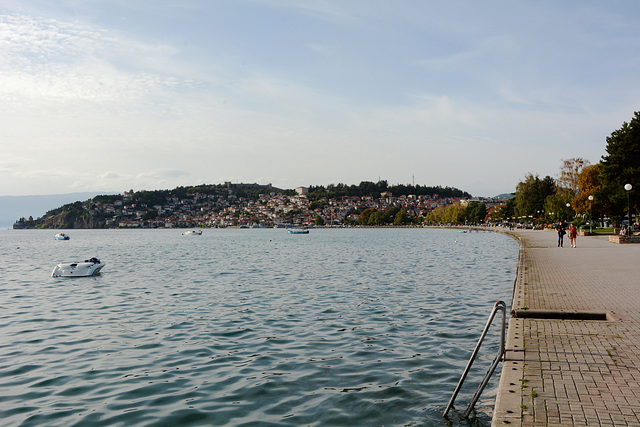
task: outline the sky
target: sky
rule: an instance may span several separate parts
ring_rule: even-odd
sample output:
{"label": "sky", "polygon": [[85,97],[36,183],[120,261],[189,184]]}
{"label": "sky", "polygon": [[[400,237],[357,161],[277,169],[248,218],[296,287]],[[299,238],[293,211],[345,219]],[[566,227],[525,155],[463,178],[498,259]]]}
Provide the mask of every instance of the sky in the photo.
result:
{"label": "sky", "polygon": [[269,184],[281,188],[385,180],[389,183],[456,187],[477,197],[512,192],[528,173],[557,178],[563,159],[580,157],[596,164],[605,153],[607,137],[640,110],[640,4],[637,0],[500,1],[364,0],[3,0],[0,4],[0,196],[59,194],[84,191],[111,192],[149,190],[228,182]]}

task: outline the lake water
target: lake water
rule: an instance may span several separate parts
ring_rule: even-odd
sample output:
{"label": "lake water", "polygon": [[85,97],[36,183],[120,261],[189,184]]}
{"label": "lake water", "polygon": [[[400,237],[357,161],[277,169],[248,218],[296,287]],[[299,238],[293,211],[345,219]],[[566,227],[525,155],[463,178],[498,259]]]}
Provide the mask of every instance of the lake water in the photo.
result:
{"label": "lake water", "polygon": [[[497,350],[498,327],[493,328],[448,421],[441,417],[496,300],[510,301],[517,267],[518,243],[507,236],[488,232],[463,233],[444,229],[314,229],[307,235],[290,235],[281,229],[204,229],[202,236],[182,236],[183,230],[67,230],[71,241],[55,241],[53,230],[0,230],[0,417],[3,426],[108,426],[274,425],[285,426],[411,426],[468,425],[460,416]],[[100,276],[84,278],[50,278],[51,271],[58,262],[83,260],[95,256],[107,263]],[[472,425],[489,425],[498,379],[497,373],[480,401]]]}

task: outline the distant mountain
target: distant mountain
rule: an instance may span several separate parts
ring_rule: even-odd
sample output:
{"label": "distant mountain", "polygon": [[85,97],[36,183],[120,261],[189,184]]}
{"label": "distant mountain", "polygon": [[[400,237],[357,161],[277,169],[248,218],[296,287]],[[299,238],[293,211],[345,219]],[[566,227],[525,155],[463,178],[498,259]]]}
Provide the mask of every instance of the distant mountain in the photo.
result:
{"label": "distant mountain", "polygon": [[13,224],[21,217],[27,218],[32,215],[34,219],[42,216],[47,212],[57,208],[62,205],[79,201],[84,201],[92,198],[98,195],[109,194],[119,194],[115,192],[80,192],[73,193],[50,195],[12,196],[0,196],[0,229],[12,228]]}

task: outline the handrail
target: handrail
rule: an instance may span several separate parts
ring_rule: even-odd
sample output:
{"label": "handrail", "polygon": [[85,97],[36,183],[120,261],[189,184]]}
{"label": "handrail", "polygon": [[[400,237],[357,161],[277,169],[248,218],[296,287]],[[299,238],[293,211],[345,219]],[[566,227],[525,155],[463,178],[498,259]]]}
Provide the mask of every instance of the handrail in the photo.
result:
{"label": "handrail", "polygon": [[483,341],[489,329],[498,310],[503,314],[502,320],[499,351],[496,355],[494,360],[468,406],[463,417],[467,418],[499,363],[503,358],[505,351],[506,308],[506,304],[502,301],[497,301],[486,324],[482,334],[468,363],[461,377],[453,395],[450,400],[442,416],[446,417],[453,404],[472,365],[479,351]]}

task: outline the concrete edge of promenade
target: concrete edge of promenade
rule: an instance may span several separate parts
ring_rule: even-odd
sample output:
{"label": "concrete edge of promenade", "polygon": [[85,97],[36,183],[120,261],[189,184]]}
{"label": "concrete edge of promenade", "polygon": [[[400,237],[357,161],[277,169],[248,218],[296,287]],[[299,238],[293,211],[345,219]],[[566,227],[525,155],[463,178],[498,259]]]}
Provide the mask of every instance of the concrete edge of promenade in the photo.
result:
{"label": "concrete edge of promenade", "polygon": [[[522,405],[521,387],[523,383],[525,356],[524,352],[523,319],[519,318],[509,318],[505,346],[505,352],[492,420],[492,427],[521,424],[522,416]],[[519,251],[516,275],[510,307],[522,307],[524,302],[525,245],[520,235],[511,232],[497,230],[501,233],[516,239],[519,243]]]}

